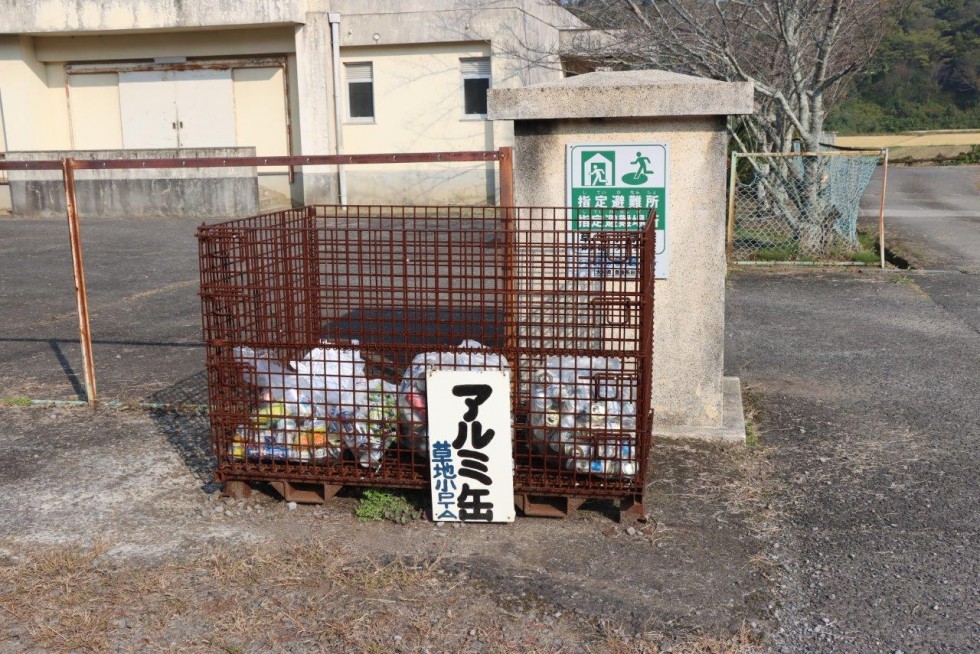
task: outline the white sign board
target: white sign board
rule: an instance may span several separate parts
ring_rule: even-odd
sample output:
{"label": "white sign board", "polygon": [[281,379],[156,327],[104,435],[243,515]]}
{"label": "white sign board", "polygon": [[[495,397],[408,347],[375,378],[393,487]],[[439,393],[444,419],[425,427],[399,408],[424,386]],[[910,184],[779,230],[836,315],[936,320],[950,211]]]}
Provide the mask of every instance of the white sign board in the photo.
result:
{"label": "white sign board", "polygon": [[657,212],[655,277],[666,278],[669,270],[667,181],[669,155],[667,143],[628,143],[567,145],[566,185],[568,206],[572,208],[569,229],[583,232],[582,241],[589,239],[585,233],[600,231],[636,231],[642,229],[652,208]]}
{"label": "white sign board", "polygon": [[428,437],[433,520],[440,521],[481,522],[514,522],[514,516],[512,430],[509,371],[430,370],[427,374]]}

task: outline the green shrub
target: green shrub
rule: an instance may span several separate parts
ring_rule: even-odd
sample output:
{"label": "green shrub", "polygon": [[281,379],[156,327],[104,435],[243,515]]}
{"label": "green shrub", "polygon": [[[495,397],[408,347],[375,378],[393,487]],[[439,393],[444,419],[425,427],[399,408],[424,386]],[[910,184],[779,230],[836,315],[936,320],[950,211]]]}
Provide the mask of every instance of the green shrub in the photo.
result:
{"label": "green shrub", "polygon": [[406,524],[410,521],[421,519],[424,513],[421,509],[413,505],[404,495],[385,490],[365,489],[362,493],[360,502],[355,511],[355,516],[364,521],[376,521],[389,520],[401,524]]}

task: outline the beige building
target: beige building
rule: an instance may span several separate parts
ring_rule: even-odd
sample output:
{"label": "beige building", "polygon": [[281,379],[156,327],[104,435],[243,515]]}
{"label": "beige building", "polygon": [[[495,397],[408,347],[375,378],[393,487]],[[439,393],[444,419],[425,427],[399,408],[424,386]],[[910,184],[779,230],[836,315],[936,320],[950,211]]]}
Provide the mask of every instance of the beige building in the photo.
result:
{"label": "beige building", "polygon": [[[89,150],[222,149],[251,146],[261,155],[489,150],[513,143],[512,122],[486,120],[487,88],[512,88],[559,79],[564,75],[555,55],[561,30],[585,27],[561,7],[533,0],[35,0],[0,0],[0,152]],[[259,186],[267,199],[298,203],[337,202],[343,194],[350,203],[484,203],[497,195],[494,168],[491,164],[435,164],[431,165],[319,167],[298,170],[259,168]],[[0,208],[6,189],[0,185]]]}

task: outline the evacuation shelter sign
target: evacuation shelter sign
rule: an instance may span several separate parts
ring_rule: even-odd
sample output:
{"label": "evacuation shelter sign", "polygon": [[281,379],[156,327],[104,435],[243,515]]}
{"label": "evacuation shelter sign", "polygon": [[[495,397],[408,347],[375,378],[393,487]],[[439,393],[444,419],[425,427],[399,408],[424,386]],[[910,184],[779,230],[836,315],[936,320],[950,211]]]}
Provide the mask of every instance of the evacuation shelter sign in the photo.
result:
{"label": "evacuation shelter sign", "polygon": [[[650,210],[657,210],[655,276],[662,279],[668,276],[667,200],[666,183],[669,157],[667,144],[647,143],[568,145],[566,174],[567,204],[572,208],[570,228],[574,231],[588,232],[642,229]],[[606,276],[611,271],[602,271],[598,276]]]}
{"label": "evacuation shelter sign", "polygon": [[427,373],[427,394],[430,473],[433,516],[434,521],[487,522],[514,522],[516,512],[514,500],[510,372],[501,370],[446,370],[430,369]]}

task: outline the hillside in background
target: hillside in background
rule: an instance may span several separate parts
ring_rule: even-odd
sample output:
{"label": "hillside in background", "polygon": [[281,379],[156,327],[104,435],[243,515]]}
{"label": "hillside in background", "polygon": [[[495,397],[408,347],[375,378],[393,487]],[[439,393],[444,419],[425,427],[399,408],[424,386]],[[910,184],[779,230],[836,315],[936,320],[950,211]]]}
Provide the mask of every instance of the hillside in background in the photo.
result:
{"label": "hillside in background", "polygon": [[980,0],[914,0],[881,43],[868,75],[858,82],[846,101],[830,117],[826,129],[844,134],[943,129],[980,128]]}

